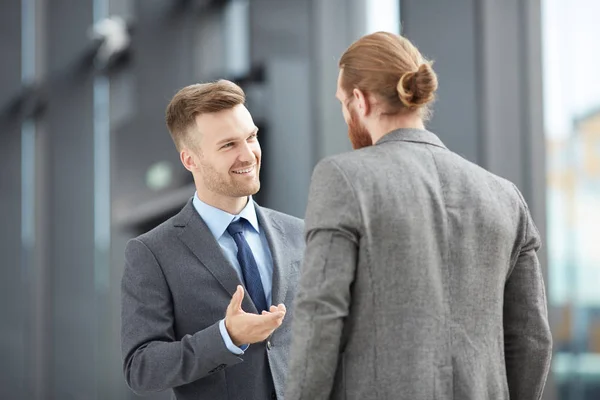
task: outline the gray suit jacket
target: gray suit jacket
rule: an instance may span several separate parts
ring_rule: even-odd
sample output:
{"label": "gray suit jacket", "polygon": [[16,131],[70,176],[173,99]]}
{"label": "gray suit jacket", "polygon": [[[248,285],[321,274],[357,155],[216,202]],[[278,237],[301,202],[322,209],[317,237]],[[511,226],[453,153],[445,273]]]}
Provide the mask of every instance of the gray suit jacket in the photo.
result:
{"label": "gray suit jacket", "polygon": [[[233,355],[226,347],[219,330],[218,321],[224,318],[226,309],[237,286],[240,282],[237,274],[225,257],[219,245],[193,206],[190,200],[180,213],[149,232],[129,241],[126,250],[126,264],[122,282],[122,341],[123,367],[127,383],[137,394],[173,389],[177,399],[214,400],[270,399],[283,396],[290,342],[291,312],[287,315],[282,324],[267,341],[251,345],[242,356]],[[278,212],[257,206],[256,210],[260,228],[264,229],[273,258],[273,282],[272,295],[274,304],[284,303],[288,307],[292,307],[295,294],[300,262],[304,247],[303,232],[304,226],[301,220]],[[247,293],[241,307],[247,312],[258,312]]]}
{"label": "gray suit jacket", "polygon": [[541,398],[551,358],[551,337],[548,324],[544,284],[536,252],[540,245],[540,239],[524,200],[514,185],[465,160],[447,149],[435,135],[423,130],[401,129],[386,135],[374,146],[326,159],[316,167],[312,180],[306,219],[307,245],[294,313],[293,342],[286,400],[351,399],[395,399],[422,400],[443,399],[476,400],[495,399],[530,400]]}

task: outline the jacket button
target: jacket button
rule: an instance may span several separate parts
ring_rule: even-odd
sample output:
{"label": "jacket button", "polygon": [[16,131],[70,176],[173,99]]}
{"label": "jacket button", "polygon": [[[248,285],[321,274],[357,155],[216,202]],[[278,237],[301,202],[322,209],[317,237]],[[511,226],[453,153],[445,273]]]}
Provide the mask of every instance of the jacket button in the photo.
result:
{"label": "jacket button", "polygon": [[269,341],[267,341],[267,349],[270,350],[271,350],[272,346],[271,342]]}

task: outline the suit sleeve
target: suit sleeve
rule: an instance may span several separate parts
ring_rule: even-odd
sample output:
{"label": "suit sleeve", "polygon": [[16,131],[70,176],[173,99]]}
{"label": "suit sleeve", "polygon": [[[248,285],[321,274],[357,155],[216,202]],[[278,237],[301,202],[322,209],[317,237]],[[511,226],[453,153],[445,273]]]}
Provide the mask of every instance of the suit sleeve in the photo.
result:
{"label": "suit sleeve", "polygon": [[121,287],[122,291],[122,348],[124,373],[128,385],[134,392],[141,394],[165,390],[192,382],[243,360],[230,352],[225,345],[219,329],[219,322],[192,335],[185,335],[180,341],[175,338],[173,307],[171,294],[159,264],[150,249],[141,240],[133,239],[128,242],[125,253],[126,263]]}
{"label": "suit sleeve", "polygon": [[357,262],[360,224],[361,220],[357,200],[349,181],[341,169],[331,160],[326,160],[317,165],[313,174],[306,215],[306,247],[301,277],[295,301],[294,318],[292,325],[293,337],[286,395],[285,400],[309,399],[313,400],[328,399],[332,388],[337,368],[343,327],[345,318],[348,314],[351,300],[351,285],[354,280]]}
{"label": "suit sleeve", "polygon": [[538,260],[537,253],[541,245],[540,237],[525,203],[519,192],[521,204],[522,222],[522,241],[517,259],[505,285],[504,302],[504,320],[505,358],[509,390],[511,399],[519,400],[540,399],[542,395],[550,365],[552,350],[552,339],[548,321],[545,288],[540,265]]}

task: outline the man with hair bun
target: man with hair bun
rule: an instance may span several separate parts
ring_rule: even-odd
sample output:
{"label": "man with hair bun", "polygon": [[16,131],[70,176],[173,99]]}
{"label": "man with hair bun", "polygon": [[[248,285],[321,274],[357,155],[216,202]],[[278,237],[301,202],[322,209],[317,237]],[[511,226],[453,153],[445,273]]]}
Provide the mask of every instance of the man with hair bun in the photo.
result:
{"label": "man with hair bun", "polygon": [[345,51],[340,59],[337,92],[354,151],[324,159],[314,168],[306,216],[306,249],[295,306],[286,400],[353,399],[461,400],[508,399],[527,400],[540,399],[550,365],[552,341],[548,323],[544,284],[537,254],[541,240],[524,199],[513,183],[494,175],[450,151],[435,134],[425,129],[424,123],[430,117],[438,83],[432,64],[404,37],[380,31],[360,38]]}

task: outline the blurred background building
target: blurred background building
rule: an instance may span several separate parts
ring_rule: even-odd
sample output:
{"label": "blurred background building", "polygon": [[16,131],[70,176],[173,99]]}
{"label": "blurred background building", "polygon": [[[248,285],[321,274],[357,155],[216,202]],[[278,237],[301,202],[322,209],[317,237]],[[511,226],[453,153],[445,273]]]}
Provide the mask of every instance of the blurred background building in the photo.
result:
{"label": "blurred background building", "polygon": [[[600,69],[600,3],[596,0],[124,0],[1,0],[0,9],[0,399],[134,399],[122,376],[120,345],[120,285],[126,241],[165,220],[179,210],[194,191],[191,178],[181,165],[164,123],[164,108],[176,90],[189,84],[224,77],[238,82],[248,94],[248,106],[261,130],[263,152],[262,189],[257,198],[263,205],[302,217],[313,165],[323,157],[350,149],[339,103],[334,99],[338,58],[348,45],[363,34],[379,30],[402,32],[434,61],[441,86],[430,127],[455,152],[516,183],[525,196],[546,244],[541,254],[547,285],[555,352],[545,399],[591,400],[600,398],[600,83]],[[170,395],[161,393],[147,398],[167,399]]]}

